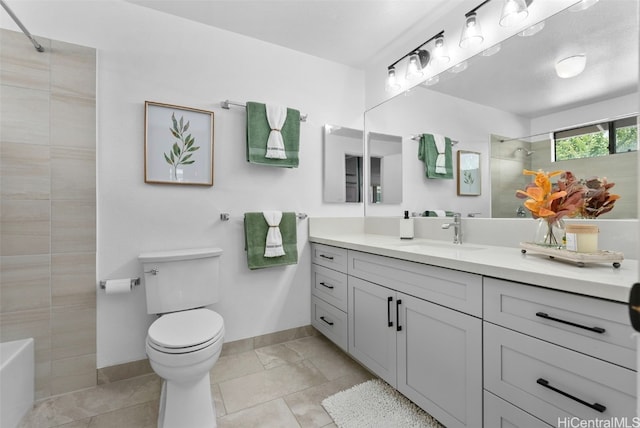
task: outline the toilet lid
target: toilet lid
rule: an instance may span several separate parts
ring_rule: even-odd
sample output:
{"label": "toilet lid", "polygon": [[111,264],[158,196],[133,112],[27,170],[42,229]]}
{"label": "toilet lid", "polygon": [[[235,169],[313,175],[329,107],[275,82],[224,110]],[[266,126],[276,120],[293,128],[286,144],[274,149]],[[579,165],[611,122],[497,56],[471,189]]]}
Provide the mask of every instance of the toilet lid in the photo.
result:
{"label": "toilet lid", "polygon": [[148,336],[150,340],[156,344],[166,348],[183,348],[192,347],[210,341],[220,334],[223,328],[223,318],[215,312],[207,309],[195,309],[167,314],[162,316],[151,325],[148,331]]}

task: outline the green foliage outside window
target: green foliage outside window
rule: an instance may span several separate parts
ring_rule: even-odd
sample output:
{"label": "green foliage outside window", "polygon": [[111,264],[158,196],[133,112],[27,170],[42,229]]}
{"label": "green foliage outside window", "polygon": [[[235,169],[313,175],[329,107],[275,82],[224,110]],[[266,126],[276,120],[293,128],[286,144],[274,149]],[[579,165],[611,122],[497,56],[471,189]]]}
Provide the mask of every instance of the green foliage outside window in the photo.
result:
{"label": "green foliage outside window", "polygon": [[[604,123],[597,125],[601,130],[593,132],[594,126],[585,127],[585,134],[579,134],[580,130],[575,130],[574,135],[560,138],[556,134],[555,147],[555,160],[558,161],[574,159],[604,156],[616,153],[622,153],[638,150],[638,129],[635,123],[635,117],[632,117],[613,122]],[[615,149],[610,148],[609,135],[608,128],[614,127],[615,133]],[[629,126],[630,121],[635,124]],[[587,131],[589,127],[591,132]]]}

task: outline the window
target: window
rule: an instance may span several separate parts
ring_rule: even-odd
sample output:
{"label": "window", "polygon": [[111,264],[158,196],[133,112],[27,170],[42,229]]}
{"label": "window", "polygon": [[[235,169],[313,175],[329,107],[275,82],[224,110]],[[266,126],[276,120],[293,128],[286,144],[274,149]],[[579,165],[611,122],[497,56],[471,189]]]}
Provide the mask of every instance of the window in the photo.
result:
{"label": "window", "polygon": [[599,123],[562,131],[554,132],[555,161],[604,156],[612,154],[634,151],[638,151],[638,128],[636,115],[613,121]]}

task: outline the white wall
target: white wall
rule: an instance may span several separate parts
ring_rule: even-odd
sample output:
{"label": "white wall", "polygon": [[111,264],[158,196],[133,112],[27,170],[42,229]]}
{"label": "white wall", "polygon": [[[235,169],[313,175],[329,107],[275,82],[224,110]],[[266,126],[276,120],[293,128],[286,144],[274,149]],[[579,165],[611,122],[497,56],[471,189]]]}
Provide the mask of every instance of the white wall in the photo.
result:
{"label": "white wall", "polygon": [[[480,212],[484,216],[490,216],[490,186],[489,151],[491,134],[508,135],[526,135],[529,131],[529,121],[516,115],[440,93],[422,88],[411,90],[408,96],[401,95],[365,113],[366,130],[401,136],[403,140],[403,203],[398,205],[389,205],[379,204],[367,206],[367,215],[379,216],[390,215],[400,216],[404,210],[420,212],[437,209],[459,211],[465,215],[470,212]],[[461,150],[473,151],[481,153],[481,196],[457,196],[455,173],[453,180],[429,179],[425,178],[424,163],[418,160],[418,142],[410,139],[411,134],[436,133],[445,135],[459,142],[453,149],[453,160],[454,172],[456,167],[456,151]]]}
{"label": "white wall", "polygon": [[[322,125],[330,122],[361,129],[364,106],[363,72],[280,47],[171,16],[117,0],[91,1],[43,1],[11,2],[10,6],[34,35],[97,48],[98,170],[98,279],[132,277],[142,273],[136,256],[141,252],[177,248],[217,246],[225,250],[221,260],[222,300],[213,307],[225,318],[227,341],[309,324],[309,262],[306,221],[300,221],[298,231],[299,265],[256,271],[247,270],[241,218],[244,212],[271,209],[305,212],[311,215],[362,215],[362,205],[326,205],[322,203]],[[144,100],[174,104],[215,111],[215,174],[213,187],[152,185],[143,182]],[[270,102],[294,107],[309,115],[309,121],[301,124],[300,165],[298,169],[282,169],[248,164],[245,160],[245,113],[242,109],[222,110],[218,102],[225,100]],[[145,330],[154,317],[146,315],[144,288],[139,286],[132,294],[107,296],[98,292],[97,338],[98,368],[144,358]],[[16,29],[5,13],[1,15],[1,27]],[[220,212],[230,212],[232,221],[220,222]]]}

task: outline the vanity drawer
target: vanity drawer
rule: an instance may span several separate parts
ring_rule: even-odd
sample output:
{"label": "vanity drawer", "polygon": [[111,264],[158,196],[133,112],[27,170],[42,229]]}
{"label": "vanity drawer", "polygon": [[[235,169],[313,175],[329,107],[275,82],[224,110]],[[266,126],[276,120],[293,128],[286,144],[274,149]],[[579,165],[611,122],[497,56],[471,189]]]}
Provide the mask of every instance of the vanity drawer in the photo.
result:
{"label": "vanity drawer", "polygon": [[311,311],[312,325],[347,353],[347,345],[348,341],[347,330],[347,314],[318,298],[311,295]]}
{"label": "vanity drawer", "polygon": [[484,277],[484,320],[528,334],[631,369],[636,371],[636,354],[635,343],[632,339],[633,330],[628,319],[628,310],[625,304],[512,282]]}
{"label": "vanity drawer", "polygon": [[327,267],[347,274],[347,250],[342,248],[334,247],[321,244],[312,244],[311,248],[312,250],[312,263]]}
{"label": "vanity drawer", "polygon": [[313,264],[311,269],[312,275],[312,294],[322,299],[341,310],[346,312],[347,308],[347,275],[318,265]]}
{"label": "vanity drawer", "polygon": [[[485,388],[496,395],[507,398],[514,405],[554,426],[561,420],[569,419],[574,416],[585,420],[634,417],[636,408],[636,373],[628,369],[525,335],[485,322],[484,327],[484,370]],[[592,408],[602,406],[600,410]]]}
{"label": "vanity drawer", "polygon": [[349,251],[348,274],[425,300],[480,317],[482,316],[482,277],[478,275],[414,262],[407,261],[355,251]]}
{"label": "vanity drawer", "polygon": [[485,390],[484,393],[484,428],[551,428],[551,426],[529,414],[517,407],[509,403]]}

